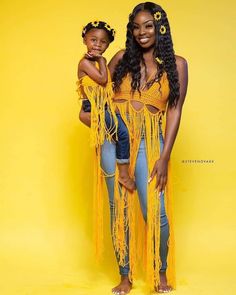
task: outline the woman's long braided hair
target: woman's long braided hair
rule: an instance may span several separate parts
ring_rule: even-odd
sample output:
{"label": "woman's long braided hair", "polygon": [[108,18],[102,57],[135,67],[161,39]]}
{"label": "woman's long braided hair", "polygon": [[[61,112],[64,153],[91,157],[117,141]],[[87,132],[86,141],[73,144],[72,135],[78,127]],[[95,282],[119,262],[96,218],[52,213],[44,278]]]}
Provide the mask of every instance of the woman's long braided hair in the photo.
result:
{"label": "woman's long braided hair", "polygon": [[[156,42],[154,50],[154,57],[164,62],[158,65],[159,70],[158,73],[158,80],[160,79],[164,71],[166,70],[170,88],[170,93],[168,99],[169,106],[176,106],[179,96],[179,85],[178,74],[176,66],[176,62],[170,28],[166,13],[159,5],[151,2],[145,2],[137,5],[129,16],[129,21],[127,25],[126,46],[125,52],[122,58],[116,66],[113,77],[114,87],[114,91],[118,92],[123,78],[129,73],[132,78],[131,86],[132,92],[136,91],[140,91],[141,67],[141,62],[145,65],[143,57],[143,48],[138,44],[133,36],[133,22],[136,15],[141,11],[149,11],[153,16],[157,12],[161,12],[161,17],[158,21],[154,19],[156,35]],[[166,30],[165,34],[160,34],[160,27],[165,26]]]}

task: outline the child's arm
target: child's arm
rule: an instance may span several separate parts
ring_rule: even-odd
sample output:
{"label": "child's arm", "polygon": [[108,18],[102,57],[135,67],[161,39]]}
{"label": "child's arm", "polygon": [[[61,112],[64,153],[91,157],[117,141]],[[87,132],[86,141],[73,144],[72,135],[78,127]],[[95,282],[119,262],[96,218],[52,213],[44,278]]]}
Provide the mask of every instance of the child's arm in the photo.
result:
{"label": "child's arm", "polygon": [[83,74],[87,75],[93,80],[97,83],[103,86],[106,85],[108,78],[108,76],[106,64],[106,60],[103,56],[99,55],[95,56],[95,55],[92,56],[93,60],[98,62],[99,66],[99,69],[98,69],[90,58],[91,58],[89,54],[87,54],[86,57],[81,60],[78,66],[78,78]]}

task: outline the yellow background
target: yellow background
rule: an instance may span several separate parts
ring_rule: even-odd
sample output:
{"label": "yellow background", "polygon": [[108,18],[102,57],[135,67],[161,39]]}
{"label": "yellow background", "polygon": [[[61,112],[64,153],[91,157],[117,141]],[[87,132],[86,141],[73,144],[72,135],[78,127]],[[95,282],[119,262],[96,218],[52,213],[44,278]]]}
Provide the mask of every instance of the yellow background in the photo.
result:
{"label": "yellow background", "polygon": [[[0,194],[0,295],[38,295],[111,294],[110,290],[119,280],[109,232],[109,219],[106,213],[107,226],[105,231],[106,253],[102,266],[94,266],[92,251],[92,152],[89,146],[89,131],[78,120],[79,108],[75,84],[78,60],[85,51],[80,34],[83,25],[94,19],[103,19],[117,29],[117,37],[106,53],[107,60],[124,45],[128,15],[139,1],[74,1],[47,0],[35,1],[4,1],[0,3],[1,59],[1,82],[0,95],[1,99]],[[174,178],[174,197],[177,273],[177,294],[235,294],[236,255],[235,182],[235,130],[236,126],[235,111],[235,26],[236,1],[186,1],[170,1],[159,2],[168,13],[176,54],[186,57],[189,67],[189,87],[178,136],[175,143],[172,155]],[[146,294],[141,275],[131,294]],[[182,163],[182,160],[214,160],[212,164]]]}

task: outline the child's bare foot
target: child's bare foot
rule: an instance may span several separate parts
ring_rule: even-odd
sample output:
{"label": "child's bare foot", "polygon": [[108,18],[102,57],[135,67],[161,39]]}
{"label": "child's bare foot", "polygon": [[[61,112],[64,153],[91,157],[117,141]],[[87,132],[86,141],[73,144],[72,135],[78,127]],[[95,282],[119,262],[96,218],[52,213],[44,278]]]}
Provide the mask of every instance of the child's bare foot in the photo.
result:
{"label": "child's bare foot", "polygon": [[160,278],[160,283],[157,289],[155,289],[156,292],[161,293],[167,293],[171,291],[172,291],[172,290],[171,286],[169,286],[167,285],[166,272],[159,272]]}
{"label": "child's bare foot", "polygon": [[129,164],[127,163],[122,164],[118,163],[119,177],[118,181],[125,187],[129,190],[132,191],[136,189],[136,186],[134,181],[129,175]]}
{"label": "child's bare foot", "polygon": [[136,186],[134,180],[129,177],[130,176],[126,177],[122,177],[120,175],[118,181],[125,187],[130,191],[132,191],[136,189]]}
{"label": "child's bare foot", "polygon": [[113,288],[112,291],[113,294],[119,294],[121,295],[128,294],[132,288],[132,284],[129,280],[128,276],[123,275],[121,276],[121,280],[120,284]]}

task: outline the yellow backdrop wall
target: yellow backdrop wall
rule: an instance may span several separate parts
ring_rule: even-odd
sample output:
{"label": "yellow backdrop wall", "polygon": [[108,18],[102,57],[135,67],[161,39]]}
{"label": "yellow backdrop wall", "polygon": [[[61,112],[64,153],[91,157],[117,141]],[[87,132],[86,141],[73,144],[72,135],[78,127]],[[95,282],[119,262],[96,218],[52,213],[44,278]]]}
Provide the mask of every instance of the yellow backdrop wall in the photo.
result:
{"label": "yellow backdrop wall", "polygon": [[[93,19],[103,19],[116,28],[117,37],[108,50],[106,56],[108,61],[115,52],[124,47],[126,26],[129,13],[139,1],[84,1],[64,1],[44,0],[40,1],[15,0],[0,2],[1,34],[0,54],[1,58],[0,89],[1,104],[0,187],[0,279],[0,290],[2,295],[51,294],[110,294],[110,289],[117,283],[118,275],[109,232],[109,217],[106,212],[107,227],[105,232],[106,254],[101,266],[94,266],[92,251],[92,151],[89,146],[89,130],[78,121],[79,108],[75,84],[78,61],[85,51],[80,35],[82,26]],[[236,174],[235,164],[235,133],[236,123],[234,111],[236,106],[235,93],[235,19],[236,3],[232,0],[223,1],[164,1],[159,2],[167,12],[172,30],[175,52],[187,59],[189,67],[189,87],[179,132],[172,155],[174,179],[174,200],[177,270],[177,294],[235,294],[236,238],[235,200],[236,192],[234,182]],[[132,294],[144,294],[145,288],[141,277]],[[213,163],[195,163],[187,160],[212,160]]]}

